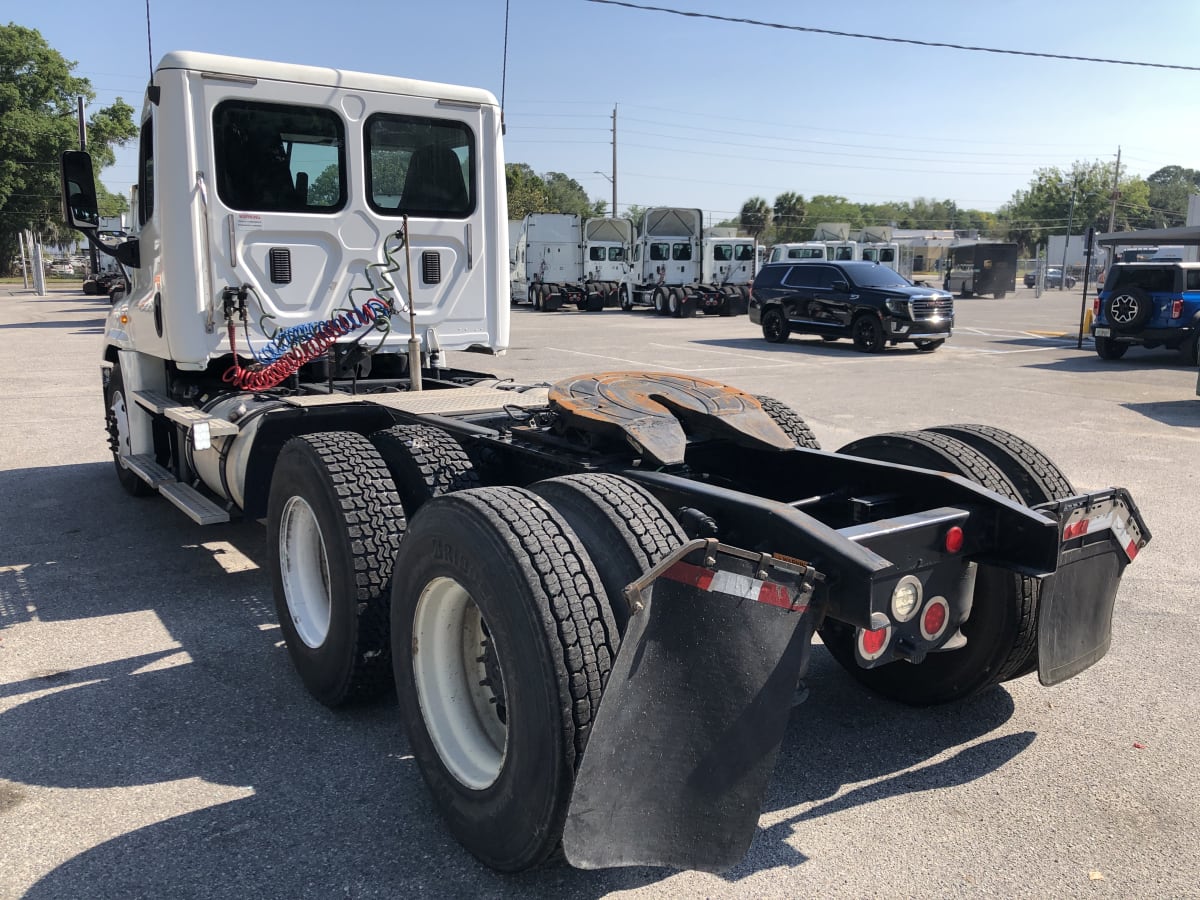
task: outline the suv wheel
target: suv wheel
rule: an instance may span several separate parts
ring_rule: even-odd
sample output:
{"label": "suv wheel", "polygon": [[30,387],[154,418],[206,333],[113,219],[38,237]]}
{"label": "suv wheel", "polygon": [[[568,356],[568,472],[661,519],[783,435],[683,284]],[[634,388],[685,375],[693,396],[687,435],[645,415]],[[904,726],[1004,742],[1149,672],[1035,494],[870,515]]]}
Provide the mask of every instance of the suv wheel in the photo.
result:
{"label": "suv wheel", "polygon": [[1194,333],[1179,346],[1178,350],[1182,360],[1185,364],[1195,367],[1200,363],[1200,333]]}
{"label": "suv wheel", "polygon": [[787,321],[782,312],[781,308],[777,306],[772,306],[762,312],[761,325],[764,339],[773,343],[784,343],[788,338],[790,329]]}
{"label": "suv wheel", "polygon": [[1130,332],[1139,328],[1149,319],[1152,312],[1152,304],[1149,296],[1140,288],[1124,288],[1114,291],[1104,302],[1104,316],[1117,331]]}
{"label": "suv wheel", "polygon": [[860,351],[870,353],[878,353],[884,350],[886,342],[882,326],[878,318],[874,314],[864,313],[854,320],[852,327],[852,333],[854,345]]}
{"label": "suv wheel", "polygon": [[1110,338],[1100,337],[1095,337],[1095,348],[1098,355],[1101,359],[1108,360],[1117,360],[1124,356],[1127,350],[1129,345],[1125,343],[1115,341]]}

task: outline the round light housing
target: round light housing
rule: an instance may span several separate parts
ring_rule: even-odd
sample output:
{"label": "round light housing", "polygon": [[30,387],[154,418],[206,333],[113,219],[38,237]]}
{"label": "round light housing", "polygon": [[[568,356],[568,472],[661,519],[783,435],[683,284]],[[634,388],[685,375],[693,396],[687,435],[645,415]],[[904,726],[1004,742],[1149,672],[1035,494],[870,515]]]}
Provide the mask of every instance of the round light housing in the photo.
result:
{"label": "round light housing", "polygon": [[872,630],[859,628],[857,639],[857,648],[860,655],[864,660],[873,661],[881,657],[886,650],[890,641],[892,630],[890,626]]}
{"label": "round light housing", "polygon": [[929,641],[936,641],[945,633],[949,620],[949,607],[947,601],[941,597],[934,597],[927,604],[922,614],[920,624],[920,630],[923,638]]}
{"label": "round light housing", "polygon": [[921,604],[922,594],[922,586],[920,580],[910,575],[902,578],[897,584],[892,593],[891,600],[891,610],[893,618],[900,622],[907,622],[912,618]]}

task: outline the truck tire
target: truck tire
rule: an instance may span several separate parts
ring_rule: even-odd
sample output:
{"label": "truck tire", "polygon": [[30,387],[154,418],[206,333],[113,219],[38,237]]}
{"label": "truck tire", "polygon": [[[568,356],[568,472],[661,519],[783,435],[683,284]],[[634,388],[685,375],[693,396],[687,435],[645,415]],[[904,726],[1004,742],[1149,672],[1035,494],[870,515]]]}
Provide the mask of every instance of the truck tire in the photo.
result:
{"label": "truck tire", "polygon": [[106,432],[118,480],[122,488],[131,496],[144,497],[154,495],[157,491],[123,463],[121,449],[129,450],[130,442],[129,409],[118,360],[107,372],[107,378],[103,386],[105,409]]}
{"label": "truck tire", "polygon": [[761,319],[761,326],[764,339],[769,342],[776,343],[783,343],[787,341],[790,331],[788,322],[779,306],[772,306],[763,311]]}
{"label": "truck tire", "polygon": [[682,296],[679,289],[673,287],[668,290],[667,295],[667,309],[671,317],[677,318],[681,317]]}
{"label": "truck tire", "polygon": [[1189,338],[1185,339],[1178,347],[1178,351],[1182,362],[1186,365],[1196,367],[1200,362],[1200,332],[1192,334]]}
{"label": "truck tire", "polygon": [[1141,328],[1150,317],[1153,309],[1153,302],[1147,293],[1139,288],[1124,288],[1113,291],[1103,304],[1104,316],[1116,331],[1125,333],[1134,332]]}
{"label": "truck tire", "polygon": [[872,313],[861,313],[852,321],[851,332],[855,348],[865,353],[882,353],[886,346],[886,341],[882,325],[878,317]]}
{"label": "truck tire", "polygon": [[540,311],[541,307],[541,289],[539,285],[535,284],[529,287],[529,302],[535,311]]}
{"label": "truck tire", "polygon": [[993,293],[993,298],[997,300],[1003,300],[1006,296],[1007,291],[997,291]]}
{"label": "truck tire", "polygon": [[1122,358],[1128,350],[1129,344],[1104,337],[1095,337],[1095,348],[1099,357],[1104,360],[1117,360]]}
{"label": "truck tire", "polygon": [[370,435],[370,439],[390,472],[402,505],[407,515],[411,516],[429,499],[459,490],[475,488],[480,485],[479,477],[465,450],[450,434],[435,427],[424,425],[397,425]]}
{"label": "truck tire", "polygon": [[803,418],[788,405],[771,397],[763,395],[755,395],[755,399],[759,401],[764,410],[780,428],[792,438],[798,448],[819,450],[821,445]]}
{"label": "truck tire", "polygon": [[1020,499],[1026,506],[1033,506],[1053,500],[1064,499],[1077,493],[1067,477],[1046,455],[1020,437],[999,428],[976,424],[952,424],[930,428],[925,431],[946,435],[967,444],[986,457],[1003,472],[1019,493]]}
{"label": "truck tire", "polygon": [[489,867],[504,872],[518,872],[545,862],[558,849],[579,763],[620,638],[603,594],[603,586],[578,536],[547,502],[523,488],[488,487],[435,498],[419,512],[401,545],[396,564],[406,577],[396,580],[392,595],[392,648],[400,710],[412,752],[449,829],[464,847]]}
{"label": "truck tire", "polygon": [[599,291],[593,290],[586,295],[586,299],[584,305],[585,310],[591,312],[602,311],[605,307],[605,297],[603,293]]}
{"label": "truck tire", "polygon": [[667,292],[662,287],[656,287],[653,293],[653,304],[657,315],[662,316],[669,315]]}
{"label": "truck tire", "polygon": [[688,293],[682,289],[679,289],[679,316],[683,318],[693,318],[696,316],[699,299],[697,295]]}
{"label": "truck tire", "polygon": [[619,305],[622,310],[628,312],[633,310],[633,303],[631,297],[630,291],[627,285],[622,285],[619,290]]}
{"label": "truck tire", "polygon": [[368,439],[353,432],[326,432],[291,438],[281,449],[271,482],[267,514],[267,545],[276,610],[291,659],[306,688],[318,700],[331,708],[386,691],[391,681],[388,622],[390,584],[395,556],[406,526],[404,511],[385,463]]}
{"label": "truck tire", "polygon": [[597,569],[618,629],[623,634],[631,613],[623,589],[687,541],[687,535],[672,515],[649,491],[628,479],[609,474],[585,473],[551,479],[533,484],[532,490],[547,501],[567,522],[582,541]]}
{"label": "truck tire", "polygon": [[[956,424],[936,427],[926,430],[955,438],[967,444],[985,456],[999,468],[1016,488],[1023,503],[1030,506],[1074,496],[1077,492],[1061,469],[1037,448],[1015,435],[995,427],[973,424]],[[1030,648],[1030,654],[1005,680],[1021,677],[1035,670],[1038,664],[1036,640]],[[1034,580],[1032,587],[1034,593],[1032,615],[1035,621],[1040,603],[1040,585]]]}
{"label": "truck tire", "polygon": [[[996,567],[979,564],[971,616],[961,627],[968,643],[960,649],[929,654],[922,663],[914,665],[903,661],[865,670],[855,661],[854,628],[828,619],[819,632],[832,656],[858,681],[883,696],[909,705],[924,706],[956,702],[1017,675],[1037,649],[1036,581]],[[1020,493],[1003,471],[969,445],[945,435],[917,431],[877,435],[853,442],[837,452],[856,456],[956,473],[1019,503]]]}

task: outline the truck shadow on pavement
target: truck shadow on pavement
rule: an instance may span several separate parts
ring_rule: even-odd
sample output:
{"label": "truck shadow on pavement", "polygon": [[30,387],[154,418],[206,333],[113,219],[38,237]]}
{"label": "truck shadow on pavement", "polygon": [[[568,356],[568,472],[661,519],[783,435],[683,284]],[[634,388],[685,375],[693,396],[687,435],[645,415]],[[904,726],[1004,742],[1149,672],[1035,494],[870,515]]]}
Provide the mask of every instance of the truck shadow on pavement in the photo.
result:
{"label": "truck shadow on pavement", "polygon": [[936,356],[939,351],[928,353],[920,351],[912,344],[900,344],[887,347],[882,353],[872,354],[857,350],[850,338],[843,338],[836,341],[825,341],[817,337],[806,335],[793,335],[784,343],[771,343],[760,337],[698,339],[689,340],[690,344],[744,351],[748,350],[778,354],[800,354],[839,358],[850,356],[866,359],[876,359],[891,356]]}
{"label": "truck shadow on pavement", "polygon": [[[28,888],[28,898],[80,896],[192,897],[473,896],[541,895],[591,897],[659,882],[675,873],[648,868],[584,872],[560,866],[508,878],[492,873],[469,856],[441,825],[407,745],[391,699],[334,713],[311,700],[293,674],[275,622],[261,527],[251,522],[210,529],[189,525],[167,502],[129,498],[117,486],[109,463],[0,472],[0,495],[25,512],[25,528],[0,537],[0,638],[7,683],[0,685],[0,777],[12,783],[0,798],[0,812],[47,830],[115,838],[84,848]],[[764,808],[787,818],[759,831],[747,860],[723,877],[735,881],[765,869],[803,864],[803,832],[821,818],[900,794],[959,784],[985,776],[1020,753],[1034,738],[1027,732],[977,742],[1012,716],[1012,698],[999,689],[950,709],[911,710],[868,696],[820,649],[813,658],[812,699],[793,714]],[[38,806],[45,793],[26,786],[105,791]],[[66,808],[70,819],[47,823],[48,815]]]}

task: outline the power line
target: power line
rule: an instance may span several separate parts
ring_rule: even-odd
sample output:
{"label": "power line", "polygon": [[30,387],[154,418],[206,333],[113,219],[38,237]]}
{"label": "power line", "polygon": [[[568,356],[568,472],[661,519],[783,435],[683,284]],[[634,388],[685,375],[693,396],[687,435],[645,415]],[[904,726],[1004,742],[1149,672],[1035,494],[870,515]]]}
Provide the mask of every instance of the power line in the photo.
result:
{"label": "power line", "polygon": [[783,30],[928,47],[1062,60],[1200,72],[1200,67],[1183,65],[1114,59],[996,48],[875,35],[777,23],[740,17],[732,17],[654,6],[636,4],[620,0],[586,0],[590,2],[644,11],[659,12],[685,17],[711,20]]}

